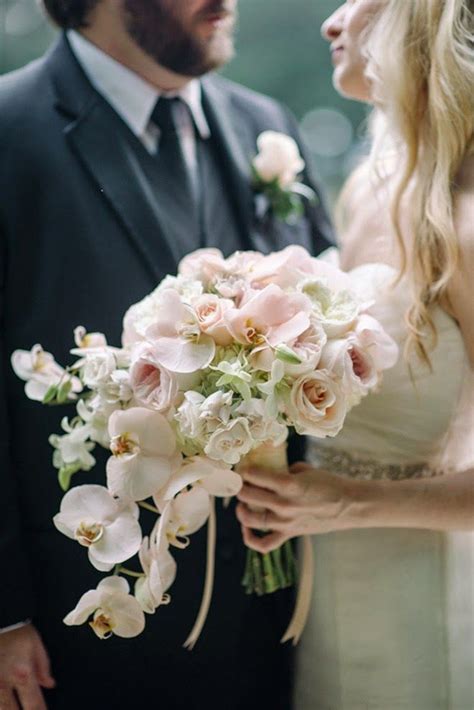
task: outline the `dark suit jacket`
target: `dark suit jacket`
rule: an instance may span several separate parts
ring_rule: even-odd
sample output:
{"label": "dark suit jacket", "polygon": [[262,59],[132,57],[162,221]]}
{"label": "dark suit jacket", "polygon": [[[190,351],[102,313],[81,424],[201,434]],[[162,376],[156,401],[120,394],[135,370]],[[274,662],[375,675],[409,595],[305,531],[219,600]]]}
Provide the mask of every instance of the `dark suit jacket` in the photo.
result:
{"label": "dark suit jacket", "polygon": [[[0,628],[31,616],[46,640],[60,688],[48,700],[50,707],[124,708],[153,692],[163,708],[237,708],[254,697],[260,708],[289,708],[290,650],[277,642],[292,609],[285,593],[262,599],[246,598],[240,586],[244,554],[233,512],[219,513],[219,547],[213,604],[207,626],[194,653],[181,650],[199,605],[204,569],[205,532],[195,535],[190,549],[178,555],[179,574],[172,591],[173,603],[149,618],[146,632],[136,640],[99,642],[87,627],[68,629],[60,621],[87,589],[95,587],[101,575],[89,565],[84,550],[57,532],[50,521],[59,508],[61,493],[52,464],[48,435],[57,430],[63,413],[72,416],[71,410],[49,409],[28,401],[9,364],[11,351],[39,342],[63,364],[71,361],[72,330],[78,324],[107,333],[110,343],[120,343],[122,315],[129,305],[147,294],[166,273],[175,273],[177,257],[160,226],[160,212],[168,207],[151,190],[130,147],[113,129],[112,109],[88,82],[63,36],[47,56],[0,80],[0,325]],[[296,123],[288,111],[277,103],[214,75],[203,79],[203,104],[212,132],[224,158],[244,247],[267,251],[297,242],[317,253],[326,246],[331,231],[321,204],[307,208],[305,217],[292,227],[276,221],[264,225],[256,219],[249,163],[256,150],[256,138],[263,130],[272,129],[298,137]],[[73,484],[104,482],[103,456],[93,472],[76,474]]]}

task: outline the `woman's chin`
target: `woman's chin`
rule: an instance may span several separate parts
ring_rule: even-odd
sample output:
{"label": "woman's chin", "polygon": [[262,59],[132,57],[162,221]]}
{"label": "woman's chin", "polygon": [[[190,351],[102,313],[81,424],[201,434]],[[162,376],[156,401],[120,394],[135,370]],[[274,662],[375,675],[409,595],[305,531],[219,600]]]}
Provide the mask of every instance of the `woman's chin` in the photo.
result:
{"label": "woman's chin", "polygon": [[370,103],[370,97],[367,85],[363,79],[359,80],[341,66],[335,68],[333,75],[333,86],[338,93],[345,98],[366,103]]}

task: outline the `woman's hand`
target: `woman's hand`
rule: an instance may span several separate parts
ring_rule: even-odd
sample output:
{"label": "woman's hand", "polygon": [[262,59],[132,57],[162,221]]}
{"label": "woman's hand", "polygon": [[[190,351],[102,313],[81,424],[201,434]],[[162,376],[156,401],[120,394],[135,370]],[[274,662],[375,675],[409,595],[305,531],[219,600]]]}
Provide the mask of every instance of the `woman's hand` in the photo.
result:
{"label": "woman's hand", "polygon": [[[241,473],[245,482],[238,496],[237,516],[241,524],[245,545],[264,554],[277,548],[290,538],[302,535],[323,533],[355,527],[355,521],[350,514],[356,499],[354,482],[304,463],[297,463],[291,467],[290,472],[280,472],[259,468],[244,469]],[[271,530],[265,537],[259,537],[252,531]],[[255,512],[250,508],[257,508],[261,512]]]}
{"label": "woman's hand", "polygon": [[[256,468],[244,469],[241,473],[245,483],[238,496],[237,516],[242,525],[243,537],[247,546],[263,553],[273,550],[292,537],[358,528],[408,528],[438,530],[474,530],[474,468],[459,472],[427,478],[415,478],[400,480],[361,480],[338,476],[304,463],[297,463],[290,468],[290,473]],[[269,534],[262,538],[254,534],[253,530],[270,530]]]}

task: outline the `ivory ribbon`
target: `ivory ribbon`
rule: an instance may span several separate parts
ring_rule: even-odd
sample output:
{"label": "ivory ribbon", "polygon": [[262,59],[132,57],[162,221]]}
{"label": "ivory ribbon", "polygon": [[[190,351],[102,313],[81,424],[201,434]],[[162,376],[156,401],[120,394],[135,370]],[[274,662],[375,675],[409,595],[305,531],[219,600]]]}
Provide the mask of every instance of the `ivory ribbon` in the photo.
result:
{"label": "ivory ribbon", "polygon": [[311,603],[314,571],[314,563],[312,542],[310,536],[307,535],[302,538],[302,545],[303,549],[299,577],[297,600],[291,621],[286,631],[281,640],[282,643],[292,640],[293,647],[297,645],[304,630],[308,616]]}
{"label": "ivory ribbon", "polygon": [[210,512],[207,531],[207,556],[206,571],[203,595],[200,608],[195,623],[191,632],[183,645],[187,649],[192,651],[201,633],[207,618],[212,596],[214,581],[216,538],[216,522],[215,499],[212,495],[210,501]]}

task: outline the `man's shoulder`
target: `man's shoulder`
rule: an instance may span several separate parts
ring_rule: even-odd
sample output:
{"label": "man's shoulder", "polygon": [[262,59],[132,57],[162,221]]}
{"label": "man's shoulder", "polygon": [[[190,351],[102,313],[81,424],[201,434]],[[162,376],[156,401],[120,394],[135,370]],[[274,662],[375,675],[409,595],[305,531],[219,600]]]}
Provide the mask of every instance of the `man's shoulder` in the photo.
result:
{"label": "man's shoulder", "polygon": [[0,76],[0,125],[4,126],[12,121],[20,120],[26,117],[34,118],[42,103],[49,88],[49,83],[45,67],[45,58],[40,58],[21,68]]}
{"label": "man's shoulder", "polygon": [[261,117],[265,119],[276,118],[286,123],[290,120],[290,113],[289,109],[277,100],[266,95],[251,89],[236,82],[217,74],[213,74],[208,79],[216,88],[228,96],[234,106],[247,113],[251,116],[257,118]]}

